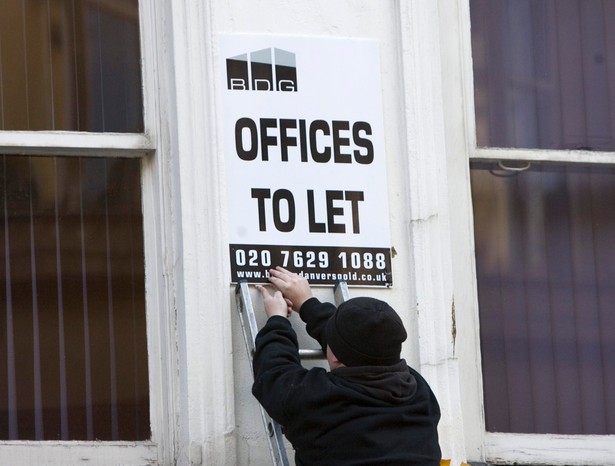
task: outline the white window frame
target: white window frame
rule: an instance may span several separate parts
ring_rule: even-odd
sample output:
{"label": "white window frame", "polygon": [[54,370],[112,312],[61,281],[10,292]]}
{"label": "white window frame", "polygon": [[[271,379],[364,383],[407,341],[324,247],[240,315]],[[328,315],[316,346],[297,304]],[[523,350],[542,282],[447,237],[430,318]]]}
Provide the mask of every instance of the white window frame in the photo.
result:
{"label": "white window frame", "polygon": [[469,0],[439,0],[440,19],[441,61],[443,69],[443,96],[444,100],[451,224],[457,226],[452,229],[453,273],[455,280],[455,301],[457,312],[457,354],[460,360],[460,373],[465,375],[461,385],[466,451],[469,460],[505,463],[565,465],[596,465],[615,464],[615,436],[491,433],[485,429],[481,363],[476,271],[474,258],[473,217],[470,190],[469,165],[470,161],[508,160],[536,162],[615,164],[615,152],[602,152],[570,150],[479,148],[476,143],[473,76],[471,46]]}
{"label": "white window frame", "polygon": [[164,23],[162,11],[166,7],[162,1],[140,0],[140,31],[144,100],[144,133],[92,133],[64,131],[0,131],[0,154],[13,154],[55,156],[130,157],[142,159],[142,199],[146,278],[145,283],[146,299],[151,439],[144,441],[0,441],[0,454],[3,464],[20,465],[110,464],[139,465],[173,464],[177,455],[175,419],[177,366],[176,359],[174,297],[171,268],[174,253],[171,226],[170,186],[168,169],[164,169],[168,155],[156,148],[166,147],[169,138],[166,123],[161,117],[161,97],[173,87],[162,75],[169,68],[161,41],[167,36],[169,25]]}

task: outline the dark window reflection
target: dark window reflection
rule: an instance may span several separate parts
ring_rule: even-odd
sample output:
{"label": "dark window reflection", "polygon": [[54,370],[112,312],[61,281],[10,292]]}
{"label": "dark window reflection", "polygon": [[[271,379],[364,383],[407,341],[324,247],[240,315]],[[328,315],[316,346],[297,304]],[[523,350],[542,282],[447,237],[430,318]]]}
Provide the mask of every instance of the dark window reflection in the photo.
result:
{"label": "dark window reflection", "polygon": [[615,151],[615,49],[615,0],[470,0],[474,75],[477,140],[478,146]]}
{"label": "dark window reflection", "polygon": [[0,5],[0,130],[65,130],[99,132],[143,132],[139,34],[138,0],[1,0]]}
{"label": "dark window reflection", "polygon": [[615,180],[615,168],[538,165],[518,174],[499,169],[497,164],[476,164],[471,169],[483,372],[487,431],[496,432],[582,434],[615,434]]}
{"label": "dark window reflection", "polygon": [[133,159],[97,159],[74,157],[44,157],[0,156],[0,439],[57,440],[140,440],[150,438],[144,286],[144,260],[140,184],[140,161]]}

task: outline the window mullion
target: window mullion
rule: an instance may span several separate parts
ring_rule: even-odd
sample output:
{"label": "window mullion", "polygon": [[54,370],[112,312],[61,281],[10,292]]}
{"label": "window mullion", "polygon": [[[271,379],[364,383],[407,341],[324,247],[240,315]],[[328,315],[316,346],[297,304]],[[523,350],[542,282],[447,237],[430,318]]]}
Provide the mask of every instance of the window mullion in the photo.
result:
{"label": "window mullion", "polygon": [[72,132],[34,131],[0,131],[0,154],[47,155],[60,155],[99,156],[142,157],[153,151],[153,146],[150,140],[146,135],[138,133],[94,133]]}

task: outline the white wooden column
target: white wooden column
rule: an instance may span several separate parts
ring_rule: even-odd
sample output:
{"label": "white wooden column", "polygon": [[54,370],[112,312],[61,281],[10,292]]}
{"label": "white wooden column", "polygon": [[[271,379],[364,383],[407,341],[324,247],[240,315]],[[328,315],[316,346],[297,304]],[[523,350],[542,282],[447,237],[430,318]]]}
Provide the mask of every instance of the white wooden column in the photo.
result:
{"label": "white wooden column", "polygon": [[458,360],[455,355],[455,340],[456,336],[454,294],[452,279],[446,161],[441,80],[438,3],[430,0],[399,1],[402,72],[407,154],[406,179],[408,206],[410,213],[409,242],[412,255],[417,303],[420,371],[427,379],[438,398],[442,412],[440,427],[440,441],[444,459],[451,459],[454,466],[466,461],[459,386]]}
{"label": "white wooden column", "polygon": [[179,453],[178,464],[235,464],[234,416],[230,298],[228,292],[230,279],[227,275],[223,209],[225,188],[222,179],[220,159],[216,141],[215,85],[211,2],[176,0],[169,2],[172,23],[176,112],[170,144],[175,153],[180,209],[173,221],[182,228],[178,240],[179,262],[176,266],[179,362]]}

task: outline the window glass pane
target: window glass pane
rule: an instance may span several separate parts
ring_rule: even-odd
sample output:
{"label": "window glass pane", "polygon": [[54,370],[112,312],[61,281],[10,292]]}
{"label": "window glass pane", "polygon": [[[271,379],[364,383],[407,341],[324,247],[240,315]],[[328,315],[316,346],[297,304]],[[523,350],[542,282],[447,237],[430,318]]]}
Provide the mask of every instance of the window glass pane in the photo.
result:
{"label": "window glass pane", "polygon": [[143,127],[139,35],[138,0],[1,0],[0,5],[0,130],[65,130],[99,132],[143,132]]}
{"label": "window glass pane", "polygon": [[139,440],[150,438],[144,290],[144,264],[140,180],[140,161],[135,159],[101,159],[70,157],[29,157],[0,156],[0,360],[0,439],[57,440]]}
{"label": "window glass pane", "polygon": [[477,142],[478,146],[614,151],[615,144],[615,0],[470,0],[471,12]]}
{"label": "window glass pane", "polygon": [[476,257],[486,420],[487,430],[495,432],[581,434],[615,434],[615,267],[615,168],[570,166],[534,165],[526,171],[516,173],[499,169],[497,164],[474,163],[471,170],[474,211]]}

